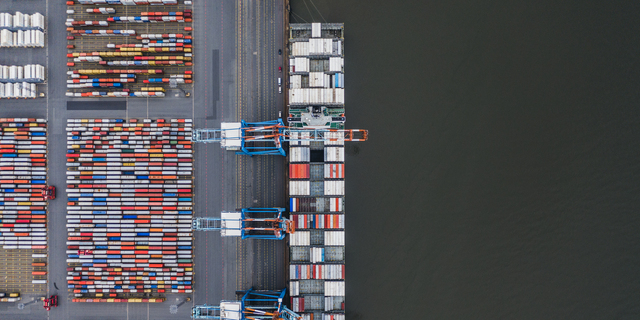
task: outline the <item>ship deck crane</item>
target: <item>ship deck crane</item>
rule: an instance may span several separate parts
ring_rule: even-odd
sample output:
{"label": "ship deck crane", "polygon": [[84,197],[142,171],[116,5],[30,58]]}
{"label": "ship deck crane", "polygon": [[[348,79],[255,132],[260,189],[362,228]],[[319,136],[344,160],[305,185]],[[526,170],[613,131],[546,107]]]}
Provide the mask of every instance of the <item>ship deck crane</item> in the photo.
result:
{"label": "ship deck crane", "polygon": [[221,301],[219,306],[201,305],[194,306],[192,310],[192,319],[199,319],[243,320],[256,320],[260,319],[283,320],[299,320],[303,318],[286,307],[283,303],[286,289],[278,290],[256,290],[252,288],[245,293],[240,301]]}
{"label": "ship deck crane", "polygon": [[282,240],[287,233],[295,233],[295,228],[292,221],[283,217],[284,208],[246,208],[238,212],[222,212],[220,218],[206,217],[197,217],[192,220],[192,229],[195,231],[220,231],[222,236],[238,236],[244,239],[259,239]]}
{"label": "ship deck crane", "polygon": [[302,128],[285,126],[281,118],[273,121],[255,122],[248,122],[244,121],[232,123],[222,123],[220,129],[192,129],[192,142],[220,143],[222,148],[229,150],[237,150],[236,154],[257,155],[279,155],[286,156],[283,146],[284,142],[296,143],[306,141],[336,141],[340,142],[347,141],[366,141],[368,137],[368,131],[359,129]]}

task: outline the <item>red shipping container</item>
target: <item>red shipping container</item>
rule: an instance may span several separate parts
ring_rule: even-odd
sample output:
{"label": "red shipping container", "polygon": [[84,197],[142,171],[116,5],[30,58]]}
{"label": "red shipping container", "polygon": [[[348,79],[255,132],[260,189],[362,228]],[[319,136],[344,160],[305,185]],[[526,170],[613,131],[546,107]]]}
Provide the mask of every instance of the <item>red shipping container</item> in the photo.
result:
{"label": "red shipping container", "polygon": [[309,179],[310,177],[310,164],[306,163],[307,164],[290,164],[289,173],[291,179]]}

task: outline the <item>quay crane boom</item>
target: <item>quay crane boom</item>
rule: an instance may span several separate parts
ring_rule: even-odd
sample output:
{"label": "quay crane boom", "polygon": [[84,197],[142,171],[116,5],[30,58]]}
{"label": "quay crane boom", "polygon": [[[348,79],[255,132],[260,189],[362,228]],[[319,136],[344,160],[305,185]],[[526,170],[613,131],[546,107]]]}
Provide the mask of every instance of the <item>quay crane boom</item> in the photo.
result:
{"label": "quay crane boom", "polygon": [[284,141],[295,144],[307,141],[340,142],[351,141],[367,141],[369,131],[360,129],[302,128],[285,126],[281,118],[273,121],[255,122],[248,122],[244,121],[233,123],[222,123],[220,129],[192,129],[192,142],[220,143],[222,148],[229,150],[236,150],[238,154],[257,155],[279,155],[286,156],[283,146]]}
{"label": "quay crane boom", "polygon": [[197,305],[193,307],[191,318],[196,319],[244,320],[300,320],[303,318],[287,308],[283,303],[286,289],[278,290],[256,290],[252,288],[246,291],[240,301],[221,301],[219,306],[203,305]]}
{"label": "quay crane boom", "polygon": [[220,231],[222,236],[226,237],[231,236],[238,236],[242,239],[252,239],[283,240],[286,234],[292,234],[296,231],[293,222],[283,216],[284,208],[246,208],[238,212],[222,212],[220,218],[208,217],[195,217],[192,222],[192,230],[197,231]]}

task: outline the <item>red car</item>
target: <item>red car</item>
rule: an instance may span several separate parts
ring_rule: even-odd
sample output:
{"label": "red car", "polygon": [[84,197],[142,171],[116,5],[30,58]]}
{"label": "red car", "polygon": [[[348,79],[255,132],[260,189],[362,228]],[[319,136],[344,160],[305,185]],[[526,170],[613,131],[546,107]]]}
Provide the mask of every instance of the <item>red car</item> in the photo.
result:
{"label": "red car", "polygon": [[51,307],[57,307],[58,305],[58,299],[57,295],[51,295],[49,299],[44,298],[44,308],[48,311],[50,311]]}
{"label": "red car", "polygon": [[56,195],[56,190],[54,186],[49,186],[44,188],[43,188],[41,192],[42,196],[46,202],[47,199],[48,200],[54,200]]}
{"label": "red car", "polygon": [[78,250],[78,255],[89,255],[93,254],[92,250]]}

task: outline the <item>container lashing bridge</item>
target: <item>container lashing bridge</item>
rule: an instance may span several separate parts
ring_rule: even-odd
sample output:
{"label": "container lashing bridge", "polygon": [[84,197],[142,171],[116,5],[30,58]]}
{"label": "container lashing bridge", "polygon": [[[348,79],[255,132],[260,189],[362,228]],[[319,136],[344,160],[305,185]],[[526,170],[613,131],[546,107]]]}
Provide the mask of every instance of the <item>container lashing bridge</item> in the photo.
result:
{"label": "container lashing bridge", "polygon": [[222,236],[238,236],[244,239],[259,239],[282,240],[287,233],[295,233],[295,228],[292,221],[283,217],[284,208],[246,208],[238,212],[222,212],[220,218],[206,217],[197,217],[192,220],[192,229],[195,231],[220,231]]}
{"label": "container lashing bridge", "polygon": [[192,319],[199,319],[243,320],[257,320],[261,319],[282,320],[299,320],[303,318],[286,307],[283,303],[286,289],[278,290],[255,290],[252,288],[246,291],[240,301],[221,301],[220,306],[200,305],[194,306],[192,310]]}
{"label": "container lashing bridge", "polygon": [[367,141],[368,131],[359,129],[302,128],[286,127],[281,119],[271,121],[257,122],[248,122],[244,121],[232,123],[222,123],[220,129],[192,129],[192,142],[221,143],[221,147],[227,150],[237,150],[236,154],[257,155],[279,155],[286,156],[283,146],[283,142],[322,141]]}

